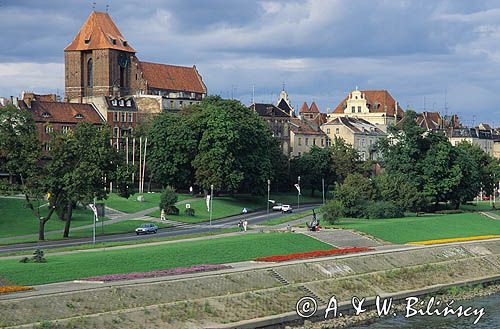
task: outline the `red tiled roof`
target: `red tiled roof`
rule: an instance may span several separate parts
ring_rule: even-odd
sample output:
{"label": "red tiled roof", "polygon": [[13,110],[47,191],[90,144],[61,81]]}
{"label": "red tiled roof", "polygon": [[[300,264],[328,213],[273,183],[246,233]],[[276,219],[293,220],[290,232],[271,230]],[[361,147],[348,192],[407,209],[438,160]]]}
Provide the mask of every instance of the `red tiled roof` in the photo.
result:
{"label": "red tiled roof", "polygon": [[149,87],[165,90],[194,92],[199,93],[206,93],[207,90],[205,85],[195,66],[191,67],[187,67],[161,64],[145,62],[140,62],[140,66],[142,70],[144,79],[147,81]]}
{"label": "red tiled roof", "polygon": [[[30,110],[36,122],[49,122],[70,123],[89,122],[94,124],[98,124],[104,121],[97,111],[89,104],[58,102],[32,101]],[[80,114],[83,118],[76,118]]]}
{"label": "red tiled roof", "polygon": [[[370,106],[370,113],[382,113],[386,112],[388,116],[394,116],[394,111],[396,102],[387,90],[365,90],[360,92],[366,95],[367,102]],[[349,95],[343,99],[343,101],[334,109],[333,113],[343,114]],[[398,116],[401,117],[404,115],[404,112],[398,103]],[[381,104],[377,109],[375,106],[375,104]]]}
{"label": "red tiled roof", "polygon": [[93,11],[82,26],[74,39],[65,49],[65,51],[75,51],[101,49],[113,49],[131,52],[136,52],[128,43],[116,26],[108,13],[98,12]]}
{"label": "red tiled roof", "polygon": [[302,113],[309,112],[309,107],[305,101],[299,110],[299,113]]}
{"label": "red tiled roof", "polygon": [[309,110],[309,112],[318,113],[319,113],[319,110],[315,102],[313,100],[313,102],[310,107]]}
{"label": "red tiled roof", "polygon": [[442,122],[442,120],[441,115],[437,112],[429,112],[425,111],[423,112],[418,114],[416,118],[416,122],[419,126],[428,130],[437,129],[439,129]]}

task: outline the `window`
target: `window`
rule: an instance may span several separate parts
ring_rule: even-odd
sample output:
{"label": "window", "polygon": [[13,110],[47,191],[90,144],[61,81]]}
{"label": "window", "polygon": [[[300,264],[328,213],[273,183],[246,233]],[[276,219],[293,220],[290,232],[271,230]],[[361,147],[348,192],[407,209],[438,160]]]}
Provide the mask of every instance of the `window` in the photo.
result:
{"label": "window", "polygon": [[298,138],[298,146],[301,146],[301,138]]}
{"label": "window", "polygon": [[88,87],[92,87],[93,85],[93,61],[91,57],[88,61],[87,66],[87,85]]}
{"label": "window", "polygon": [[336,128],[336,134],[339,134],[339,128]]}
{"label": "window", "polygon": [[126,102],[126,106],[129,107],[131,107],[131,100],[127,100]]}
{"label": "window", "polygon": [[174,101],[170,101],[170,108],[173,109],[174,107]]}
{"label": "window", "polygon": [[127,122],[126,114],[128,113],[124,112],[121,112],[121,122]]}
{"label": "window", "polygon": [[134,113],[130,112],[128,114],[128,122],[133,122],[133,114]]}
{"label": "window", "polygon": [[365,145],[365,140],[363,137],[362,142],[362,147],[366,146]]}
{"label": "window", "polygon": [[305,145],[308,146],[309,144],[309,139],[307,138],[305,138]]}
{"label": "window", "polygon": [[313,143],[314,147],[316,144],[316,140],[317,139],[313,138]]}
{"label": "window", "polygon": [[83,119],[83,115],[79,113],[74,116],[76,119]]}
{"label": "window", "polygon": [[69,132],[70,128],[70,126],[62,126],[62,133],[65,134]]}
{"label": "window", "polygon": [[328,137],[326,142],[327,146],[327,147],[331,147],[331,141]]}
{"label": "window", "polygon": [[117,100],[115,99],[112,100],[112,105],[115,106],[119,105],[118,104]]}
{"label": "window", "polygon": [[361,106],[358,106],[358,113],[361,113]]}
{"label": "window", "polygon": [[300,157],[301,156],[301,152],[298,152],[298,156]]}
{"label": "window", "polygon": [[352,113],[355,113],[355,106],[352,106],[351,109]]}
{"label": "window", "polygon": [[183,105],[183,101],[180,101],[179,104],[180,107],[184,106]]}
{"label": "window", "polygon": [[113,112],[113,120],[114,122],[118,122],[119,120],[119,113],[117,112]]}
{"label": "window", "polygon": [[122,107],[124,106],[124,101],[125,100],[121,99],[119,101],[119,106]]}
{"label": "window", "polygon": [[51,114],[47,112],[43,112],[45,113],[42,113],[42,117],[44,118],[48,118],[51,117]]}
{"label": "window", "polygon": [[44,149],[45,151],[49,151],[51,150],[51,146],[49,142],[48,142],[44,144]]}
{"label": "window", "polygon": [[327,128],[327,134],[330,134],[330,128]]}
{"label": "window", "polygon": [[324,147],[324,139],[321,139],[321,146]]}
{"label": "window", "polygon": [[113,137],[115,138],[119,138],[119,127],[116,127],[116,125],[113,129]]}
{"label": "window", "polygon": [[45,133],[52,133],[53,131],[53,127],[49,125],[48,125],[46,126],[45,127]]}

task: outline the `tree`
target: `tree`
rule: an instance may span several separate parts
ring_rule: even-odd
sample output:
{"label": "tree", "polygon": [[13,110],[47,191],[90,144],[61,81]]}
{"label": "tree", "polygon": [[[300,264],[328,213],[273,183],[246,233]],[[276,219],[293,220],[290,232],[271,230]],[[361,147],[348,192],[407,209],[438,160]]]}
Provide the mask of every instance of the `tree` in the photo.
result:
{"label": "tree", "polygon": [[262,194],[266,191],[267,179],[272,178],[272,153],[276,152],[276,144],[266,123],[254,112],[235,100],[225,100],[217,96],[206,97],[200,104],[193,107],[192,123],[199,139],[197,153],[192,163],[195,170],[195,177],[198,184],[207,191],[213,184],[215,190],[233,192],[240,190],[250,191],[257,194]]}
{"label": "tree", "polygon": [[383,174],[374,178],[374,182],[376,187],[376,192],[377,194],[376,199],[382,201],[391,202],[404,211],[420,212],[424,210],[429,202],[425,197],[422,192],[419,192],[416,186],[406,180],[405,177],[396,173],[386,173]]}
{"label": "tree", "polygon": [[183,188],[189,186],[193,183],[194,173],[194,169],[192,163],[197,152],[198,142],[196,134],[190,121],[190,112],[173,113],[169,112],[164,112],[155,118],[152,123],[148,135],[148,140],[150,144],[148,159],[149,168],[156,181],[160,182],[164,186],[170,185],[179,188]]}
{"label": "tree", "polygon": [[320,208],[320,213],[322,214],[322,218],[327,222],[331,224],[335,224],[335,223],[338,219],[339,218],[345,216],[345,209],[341,201],[333,199],[334,200],[330,200],[324,205]]}
{"label": "tree", "polygon": [[[101,200],[107,197],[106,180],[114,180],[118,166],[121,162],[116,151],[110,144],[111,134],[108,128],[99,127],[86,123],[78,123],[75,128],[67,133],[58,132],[54,134],[52,141],[52,147],[49,154],[51,159],[47,167],[48,174],[45,178],[45,187],[54,199],[54,205],[58,210],[60,217],[66,220],[63,237],[68,237],[74,208],[78,203],[87,204],[91,203],[94,198]],[[43,228],[41,226],[40,239],[43,239]]]}
{"label": "tree", "polygon": [[333,183],[334,176],[333,171],[333,158],[330,148],[321,148],[313,146],[310,151],[305,153],[300,157],[293,159],[294,176],[301,176],[301,184],[305,187],[311,189],[311,195],[314,196],[315,190],[321,188],[323,179],[325,180],[326,188],[327,188],[329,184]]}
{"label": "tree", "polygon": [[331,150],[332,162],[331,160],[332,167],[331,172],[333,176],[332,180],[339,183],[343,183],[347,176],[354,173],[360,173],[362,168],[359,154],[352,146],[348,144],[341,138],[335,138],[332,142]]}
{"label": "tree", "polygon": [[172,214],[178,212],[177,207],[176,209],[175,205],[178,199],[178,197],[176,193],[174,188],[170,186],[167,186],[162,192],[159,206],[160,210],[164,210],[166,214]]}
{"label": "tree", "polygon": [[343,207],[345,216],[358,218],[363,216],[368,202],[372,200],[374,196],[374,190],[372,182],[370,179],[365,177],[360,174],[356,173],[347,176],[343,184],[338,183],[335,192],[335,199],[339,201]]}

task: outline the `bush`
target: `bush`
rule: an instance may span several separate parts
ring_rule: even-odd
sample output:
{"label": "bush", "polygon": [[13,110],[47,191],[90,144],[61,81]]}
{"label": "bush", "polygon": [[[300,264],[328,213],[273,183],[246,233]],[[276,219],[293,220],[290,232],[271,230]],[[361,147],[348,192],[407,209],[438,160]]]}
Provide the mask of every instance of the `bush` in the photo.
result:
{"label": "bush", "polygon": [[341,204],[344,209],[344,215],[347,217],[352,217],[356,218],[363,217],[365,213],[367,204],[374,196],[374,189],[371,180],[359,174],[349,174],[342,185],[337,185],[335,193],[335,197]]}
{"label": "bush", "polygon": [[322,219],[326,221],[326,222],[330,224],[334,224],[337,219],[344,216],[345,210],[342,204],[339,200],[331,200],[320,208],[320,212],[322,215]]}
{"label": "bush", "polygon": [[164,210],[166,214],[172,214],[177,215],[179,214],[179,210],[175,207],[176,202],[178,201],[178,197],[173,187],[167,186],[162,192],[162,193],[159,206],[160,210]]}
{"label": "bush", "polygon": [[380,218],[393,218],[404,217],[404,213],[403,209],[399,206],[392,202],[384,201],[372,201],[368,203],[364,213],[364,217],[373,219]]}
{"label": "bush", "polygon": [[195,209],[191,208],[186,208],[185,211],[185,215],[188,216],[195,216]]}
{"label": "bush", "polygon": [[449,209],[445,210],[441,210],[434,212],[437,214],[456,214],[463,213],[463,211],[459,209]]}

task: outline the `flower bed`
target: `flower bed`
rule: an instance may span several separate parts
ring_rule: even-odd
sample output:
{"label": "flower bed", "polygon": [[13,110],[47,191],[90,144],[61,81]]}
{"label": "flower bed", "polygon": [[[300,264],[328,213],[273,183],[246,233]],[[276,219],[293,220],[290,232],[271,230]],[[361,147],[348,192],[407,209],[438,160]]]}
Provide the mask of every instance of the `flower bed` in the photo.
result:
{"label": "flower bed", "polygon": [[439,244],[455,242],[471,241],[476,240],[492,239],[496,238],[500,238],[500,235],[485,235],[483,236],[476,236],[461,238],[453,238],[443,239],[431,240],[412,242],[408,242],[408,244],[419,245],[426,245]]}
{"label": "flower bed", "polygon": [[287,255],[277,255],[264,257],[260,257],[255,259],[256,261],[273,262],[277,262],[291,260],[309,258],[319,257],[340,254],[344,254],[358,252],[373,250],[370,248],[364,248],[358,247],[360,248],[350,248],[340,249],[322,250],[309,252],[289,254]]}
{"label": "flower bed", "polygon": [[27,286],[0,286],[0,294],[16,292],[24,291],[28,290],[32,290],[34,288]]}
{"label": "flower bed", "polygon": [[135,272],[124,274],[117,274],[98,276],[87,278],[83,280],[90,281],[108,281],[125,280],[156,277],[185,274],[198,272],[211,271],[231,268],[231,266],[223,265],[195,265],[197,266],[185,267],[181,267],[170,269],[164,270],[160,270],[145,272]]}

